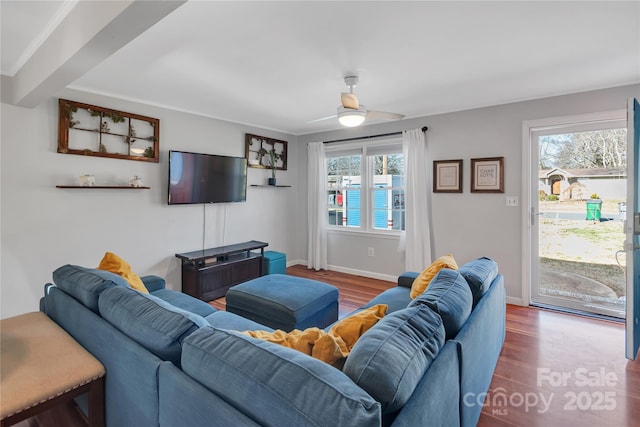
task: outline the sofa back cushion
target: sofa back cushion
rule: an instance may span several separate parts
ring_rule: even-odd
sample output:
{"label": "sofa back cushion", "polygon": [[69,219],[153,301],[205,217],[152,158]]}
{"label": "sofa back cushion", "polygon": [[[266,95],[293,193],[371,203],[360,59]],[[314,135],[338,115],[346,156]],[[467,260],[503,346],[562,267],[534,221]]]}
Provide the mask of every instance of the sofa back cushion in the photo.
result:
{"label": "sofa back cushion", "polygon": [[130,287],[124,278],[118,275],[107,271],[89,268],[69,264],[58,268],[53,273],[53,280],[57,287],[58,287],[73,297],[95,313],[98,313],[98,298],[101,292],[113,286]]}
{"label": "sofa back cushion", "polygon": [[468,319],[472,309],[473,296],[469,286],[464,278],[459,272],[447,269],[442,269],[436,275],[427,289],[409,304],[409,306],[415,306],[421,304],[426,305],[439,314],[443,321],[447,339],[453,338]]}
{"label": "sofa back cushion", "polygon": [[192,333],[183,343],[182,366],[183,371],[250,417],[266,426],[299,426],[338,425],[361,426],[381,425],[380,405],[360,388],[355,385],[345,374],[325,363],[294,350],[247,336],[237,332],[207,327]]}
{"label": "sofa back cushion", "polygon": [[452,254],[442,256],[437,259],[415,278],[411,286],[410,298],[415,298],[423,292],[429,285],[435,276],[442,268],[446,268],[454,270],[458,270],[458,266]]}
{"label": "sofa back cushion", "polygon": [[467,281],[473,295],[473,307],[488,290],[492,282],[498,276],[498,267],[495,261],[486,257],[481,257],[460,267],[458,271]]}
{"label": "sofa back cushion", "polygon": [[184,338],[207,323],[201,316],[181,310],[158,298],[151,295],[141,293],[128,287],[113,287],[101,293],[98,303],[100,315],[108,322],[151,352],[162,359],[173,362],[176,366],[180,367],[181,345]]}
{"label": "sofa back cushion", "polygon": [[426,305],[416,305],[387,315],[357,341],[346,361],[343,370],[352,380],[382,404],[383,417],[396,412],[407,402],[423,375],[436,357],[445,341],[445,332],[441,318]]}

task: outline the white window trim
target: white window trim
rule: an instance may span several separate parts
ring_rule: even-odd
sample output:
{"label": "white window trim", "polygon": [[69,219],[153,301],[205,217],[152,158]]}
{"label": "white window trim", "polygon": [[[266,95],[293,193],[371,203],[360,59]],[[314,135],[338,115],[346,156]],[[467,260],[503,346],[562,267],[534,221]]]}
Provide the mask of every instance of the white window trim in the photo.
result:
{"label": "white window trim", "polygon": [[[402,230],[375,229],[372,224],[373,222],[373,213],[370,205],[371,199],[371,170],[372,166],[369,151],[375,152],[382,147],[389,146],[398,146],[397,153],[402,153],[402,135],[395,137],[379,139],[365,139],[343,143],[328,144],[325,148],[326,159],[351,155],[360,155],[361,157],[360,168],[361,180],[360,193],[360,221],[361,225],[358,227],[348,227],[328,224],[328,232],[335,234],[344,234],[377,237],[386,237],[395,239],[399,239]],[[355,152],[360,150],[359,154]]]}

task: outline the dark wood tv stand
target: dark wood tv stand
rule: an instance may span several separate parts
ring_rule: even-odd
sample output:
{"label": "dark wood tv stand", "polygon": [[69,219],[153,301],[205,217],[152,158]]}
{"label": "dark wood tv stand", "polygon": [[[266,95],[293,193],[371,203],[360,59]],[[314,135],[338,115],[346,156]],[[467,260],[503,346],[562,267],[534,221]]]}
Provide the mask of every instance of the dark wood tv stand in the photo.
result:
{"label": "dark wood tv stand", "polygon": [[[230,287],[262,275],[262,262],[265,248],[268,243],[253,240],[246,242],[184,253],[178,253],[174,255],[182,260],[182,291],[204,301],[210,301],[225,296],[227,291]],[[259,249],[261,252],[251,252]]]}

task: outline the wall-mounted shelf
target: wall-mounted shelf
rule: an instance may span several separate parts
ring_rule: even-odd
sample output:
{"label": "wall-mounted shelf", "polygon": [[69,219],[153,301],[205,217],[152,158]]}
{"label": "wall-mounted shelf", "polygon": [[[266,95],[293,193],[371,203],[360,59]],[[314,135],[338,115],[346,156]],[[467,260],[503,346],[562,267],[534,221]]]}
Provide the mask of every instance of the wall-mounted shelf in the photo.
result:
{"label": "wall-mounted shelf", "polygon": [[260,185],[252,184],[249,186],[254,187],[262,187],[267,188],[269,187],[274,188],[272,187],[281,188],[289,188],[292,186],[290,185]]}
{"label": "wall-mounted shelf", "polygon": [[151,189],[147,186],[138,187],[128,186],[119,186],[115,185],[111,186],[88,186],[68,185],[56,185],[56,188],[69,189],[129,189],[136,190]]}

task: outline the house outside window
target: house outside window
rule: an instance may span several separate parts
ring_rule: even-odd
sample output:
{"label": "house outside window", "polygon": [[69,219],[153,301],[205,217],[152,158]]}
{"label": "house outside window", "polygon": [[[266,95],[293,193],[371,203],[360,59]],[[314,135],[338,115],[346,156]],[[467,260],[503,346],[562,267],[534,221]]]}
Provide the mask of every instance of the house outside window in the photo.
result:
{"label": "house outside window", "polygon": [[375,142],[367,141],[327,149],[328,222],[329,228],[361,232],[392,233],[404,230],[405,224],[405,212],[404,159],[400,140]]}

